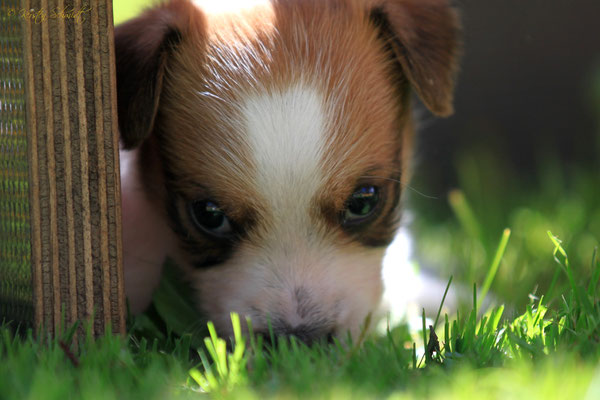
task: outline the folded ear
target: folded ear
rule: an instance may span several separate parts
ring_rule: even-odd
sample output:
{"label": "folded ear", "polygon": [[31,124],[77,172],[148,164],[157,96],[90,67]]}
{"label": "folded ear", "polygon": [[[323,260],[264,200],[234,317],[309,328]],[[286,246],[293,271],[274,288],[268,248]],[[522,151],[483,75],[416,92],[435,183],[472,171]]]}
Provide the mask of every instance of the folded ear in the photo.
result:
{"label": "folded ear", "polygon": [[137,147],[152,133],[163,84],[163,78],[170,54],[175,50],[184,37],[203,24],[203,20],[198,11],[190,1],[175,0],[147,11],[136,18],[115,27],[115,53],[116,61],[118,118],[122,144],[127,149]]}
{"label": "folded ear", "polygon": [[371,12],[371,18],[382,31],[384,38],[388,40],[407,78],[425,105],[437,116],[447,116],[453,113],[453,98],[454,84],[460,50],[460,23],[456,12],[450,5],[448,0],[374,0]]}

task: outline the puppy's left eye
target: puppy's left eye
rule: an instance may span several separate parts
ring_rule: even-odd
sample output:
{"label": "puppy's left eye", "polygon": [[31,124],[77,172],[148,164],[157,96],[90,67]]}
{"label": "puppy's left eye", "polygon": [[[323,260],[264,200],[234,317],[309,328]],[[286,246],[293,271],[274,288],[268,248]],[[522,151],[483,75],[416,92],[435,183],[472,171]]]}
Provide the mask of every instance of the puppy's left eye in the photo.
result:
{"label": "puppy's left eye", "polygon": [[346,201],[346,208],[343,217],[343,223],[349,225],[362,222],[368,219],[374,212],[380,200],[379,189],[374,186],[367,185],[357,188],[355,191]]}
{"label": "puppy's left eye", "polygon": [[189,211],[195,225],[201,230],[210,235],[220,237],[225,237],[229,235],[233,232],[232,226],[229,219],[216,202],[208,200],[203,200],[201,201],[195,201],[189,204]]}

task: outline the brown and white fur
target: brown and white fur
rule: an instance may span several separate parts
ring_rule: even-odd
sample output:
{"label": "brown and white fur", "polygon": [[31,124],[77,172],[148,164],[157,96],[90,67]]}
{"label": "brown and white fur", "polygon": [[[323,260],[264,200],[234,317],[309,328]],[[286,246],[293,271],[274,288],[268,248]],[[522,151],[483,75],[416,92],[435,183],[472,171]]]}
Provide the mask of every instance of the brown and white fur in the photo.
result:
{"label": "brown and white fur", "polygon": [[[459,29],[456,14],[446,0],[277,0],[258,2],[235,12],[217,12],[199,2],[174,0],[149,10],[115,30],[119,122],[122,144],[122,178],[126,291],[133,312],[145,309],[157,284],[164,259],[170,255],[182,268],[197,290],[197,305],[224,335],[231,332],[230,311],[251,318],[256,331],[265,331],[269,319],[278,334],[292,334],[309,341],[322,336],[357,334],[367,315],[377,310],[382,294],[381,261],[386,247],[394,237],[400,218],[399,197],[408,178],[414,129],[409,96],[412,88],[435,115],[451,115]],[[211,237],[195,226],[188,211],[188,203],[203,199],[215,200],[236,227],[236,235],[226,239]],[[346,227],[340,219],[354,190],[361,185],[377,186],[381,198],[376,212],[367,223]]]}

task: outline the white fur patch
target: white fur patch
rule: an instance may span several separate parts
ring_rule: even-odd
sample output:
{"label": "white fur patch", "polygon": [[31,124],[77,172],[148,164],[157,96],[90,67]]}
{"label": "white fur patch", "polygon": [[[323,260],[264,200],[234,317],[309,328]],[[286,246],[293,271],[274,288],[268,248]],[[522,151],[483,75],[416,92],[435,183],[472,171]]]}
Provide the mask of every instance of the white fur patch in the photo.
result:
{"label": "white fur patch", "polygon": [[308,206],[324,180],[321,165],[324,146],[326,142],[325,133],[327,122],[321,94],[315,89],[307,85],[297,84],[282,92],[264,93],[249,97],[242,105],[243,116],[246,122],[246,134],[256,167],[255,186],[269,204],[269,210],[276,223],[284,223],[290,225],[308,220]]}

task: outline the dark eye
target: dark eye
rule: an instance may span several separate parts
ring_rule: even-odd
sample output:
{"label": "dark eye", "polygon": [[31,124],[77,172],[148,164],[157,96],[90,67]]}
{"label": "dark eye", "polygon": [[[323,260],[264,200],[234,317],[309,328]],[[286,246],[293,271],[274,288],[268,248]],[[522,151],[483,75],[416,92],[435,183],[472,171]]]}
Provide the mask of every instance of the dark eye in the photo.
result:
{"label": "dark eye", "polygon": [[347,224],[359,223],[365,220],[370,216],[376,208],[379,202],[379,190],[376,186],[365,185],[357,188],[347,200],[342,223]]}
{"label": "dark eye", "polygon": [[228,218],[218,205],[218,203],[208,200],[190,202],[189,211],[193,221],[197,227],[206,233],[214,236],[223,237],[230,235],[233,230],[230,222]]}

